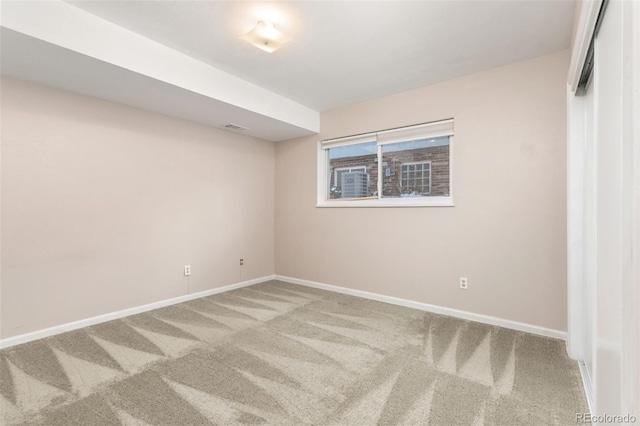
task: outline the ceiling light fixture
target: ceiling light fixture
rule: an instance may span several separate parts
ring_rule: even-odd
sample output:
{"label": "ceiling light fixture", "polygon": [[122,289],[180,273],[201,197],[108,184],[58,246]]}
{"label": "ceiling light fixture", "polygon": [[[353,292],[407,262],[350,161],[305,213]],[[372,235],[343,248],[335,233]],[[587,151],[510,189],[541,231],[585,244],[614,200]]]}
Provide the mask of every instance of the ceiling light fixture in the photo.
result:
{"label": "ceiling light fixture", "polygon": [[256,47],[269,53],[273,52],[289,41],[291,40],[284,36],[282,32],[277,29],[272,22],[266,21],[259,21],[253,29],[247,33],[241,38],[247,41]]}

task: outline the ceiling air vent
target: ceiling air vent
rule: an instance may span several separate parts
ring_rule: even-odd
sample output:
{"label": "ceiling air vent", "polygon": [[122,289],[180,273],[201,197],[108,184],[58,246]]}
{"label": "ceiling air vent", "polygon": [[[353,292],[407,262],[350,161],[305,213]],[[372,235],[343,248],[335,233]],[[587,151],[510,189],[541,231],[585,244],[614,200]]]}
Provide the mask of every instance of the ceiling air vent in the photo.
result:
{"label": "ceiling air vent", "polygon": [[248,128],[236,124],[230,123],[228,124],[222,126],[222,127],[229,130],[239,131],[243,131],[248,130]]}

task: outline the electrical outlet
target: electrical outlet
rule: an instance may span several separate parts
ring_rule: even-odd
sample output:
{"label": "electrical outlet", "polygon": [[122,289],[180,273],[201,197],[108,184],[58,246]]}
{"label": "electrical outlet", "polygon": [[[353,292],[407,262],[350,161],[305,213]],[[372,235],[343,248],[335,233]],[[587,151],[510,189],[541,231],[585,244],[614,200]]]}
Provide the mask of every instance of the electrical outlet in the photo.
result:
{"label": "electrical outlet", "polygon": [[460,289],[464,289],[464,290],[468,289],[468,279],[465,277],[460,277],[460,279],[459,283]]}
{"label": "electrical outlet", "polygon": [[240,260],[240,264],[241,266],[244,265],[244,259],[241,258]]}
{"label": "electrical outlet", "polygon": [[187,276],[191,275],[191,269],[190,265],[185,265],[184,268],[184,275]]}

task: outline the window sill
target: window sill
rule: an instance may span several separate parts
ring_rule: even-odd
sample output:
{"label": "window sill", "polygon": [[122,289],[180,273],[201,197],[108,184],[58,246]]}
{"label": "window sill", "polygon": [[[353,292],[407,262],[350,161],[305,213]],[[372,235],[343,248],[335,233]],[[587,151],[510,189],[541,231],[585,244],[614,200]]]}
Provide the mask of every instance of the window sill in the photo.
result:
{"label": "window sill", "polygon": [[341,208],[384,207],[455,207],[452,197],[434,197],[425,200],[405,199],[382,199],[360,200],[325,200],[317,203],[316,208]]}

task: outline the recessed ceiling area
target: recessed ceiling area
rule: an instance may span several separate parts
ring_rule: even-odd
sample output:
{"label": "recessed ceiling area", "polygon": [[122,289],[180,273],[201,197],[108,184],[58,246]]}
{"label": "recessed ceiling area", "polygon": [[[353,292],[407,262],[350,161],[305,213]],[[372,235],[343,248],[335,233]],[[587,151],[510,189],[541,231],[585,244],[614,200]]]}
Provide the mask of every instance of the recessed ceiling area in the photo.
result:
{"label": "recessed ceiling area", "polygon": [[[246,134],[274,141],[318,133],[320,112],[568,49],[575,2],[569,0],[549,1],[358,1],[336,2],[162,1],[2,1],[2,73],[7,75],[219,127],[232,123],[248,128]],[[261,20],[271,21],[291,40],[273,53],[262,52],[241,38]]]}

